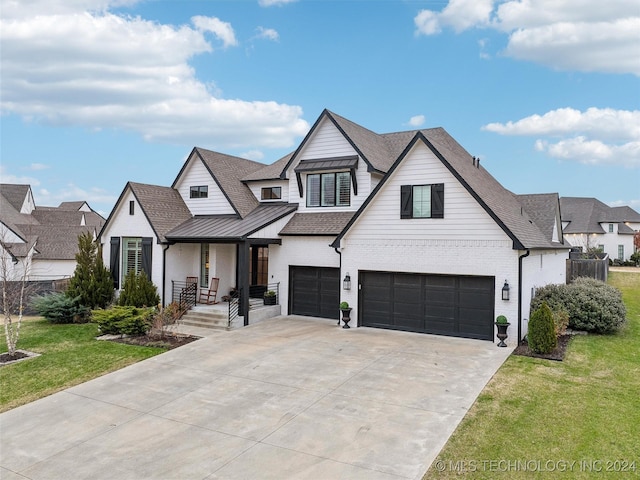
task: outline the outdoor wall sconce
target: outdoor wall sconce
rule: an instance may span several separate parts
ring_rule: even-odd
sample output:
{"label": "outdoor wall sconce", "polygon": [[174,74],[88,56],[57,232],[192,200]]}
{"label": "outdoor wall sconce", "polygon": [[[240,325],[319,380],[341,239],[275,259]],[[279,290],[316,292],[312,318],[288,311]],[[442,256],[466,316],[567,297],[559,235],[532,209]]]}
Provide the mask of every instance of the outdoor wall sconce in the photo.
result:
{"label": "outdoor wall sconce", "polygon": [[349,273],[347,272],[344,278],[343,283],[343,289],[346,290],[350,290],[351,288],[351,279]]}
{"label": "outdoor wall sconce", "polygon": [[507,301],[509,300],[509,295],[510,287],[506,279],[504,285],[502,288],[502,300]]}

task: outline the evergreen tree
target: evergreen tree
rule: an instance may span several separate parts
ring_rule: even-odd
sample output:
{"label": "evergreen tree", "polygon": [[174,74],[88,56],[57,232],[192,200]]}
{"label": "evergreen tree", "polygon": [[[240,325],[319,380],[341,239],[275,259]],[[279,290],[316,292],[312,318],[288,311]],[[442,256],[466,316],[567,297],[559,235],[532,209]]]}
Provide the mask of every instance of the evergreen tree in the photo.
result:
{"label": "evergreen tree", "polygon": [[113,297],[113,283],[109,271],[103,264],[100,246],[95,242],[91,233],[87,232],[78,237],[78,242],[79,250],[75,257],[77,265],[66,293],[71,298],[79,297],[79,304],[93,309],[106,307],[111,301]]}
{"label": "evergreen tree", "polygon": [[158,305],[161,300],[157,291],[157,287],[147,278],[146,274],[142,271],[137,275],[132,269],[126,276],[123,285],[119,298],[119,304],[122,306],[151,307]]}

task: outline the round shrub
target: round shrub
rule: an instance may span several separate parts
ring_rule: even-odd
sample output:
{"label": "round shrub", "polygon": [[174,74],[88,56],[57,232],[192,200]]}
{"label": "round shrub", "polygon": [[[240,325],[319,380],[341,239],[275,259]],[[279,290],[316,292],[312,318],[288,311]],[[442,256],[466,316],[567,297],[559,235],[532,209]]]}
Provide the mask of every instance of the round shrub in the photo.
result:
{"label": "round shrub", "polygon": [[142,335],[147,333],[151,327],[151,318],[154,313],[155,308],[140,308],[132,306],[115,306],[105,310],[98,309],[92,311],[92,321],[98,324],[102,334],[129,335]]}
{"label": "round shrub", "polygon": [[63,293],[58,293],[54,292],[45,295],[32,297],[31,301],[31,305],[34,310],[50,322],[55,324],[72,323],[86,323],[90,312],[88,308],[80,304],[80,297],[69,297]]}
{"label": "round shrub", "polygon": [[528,328],[528,332],[527,336],[529,348],[534,352],[540,354],[546,354],[551,352],[557,345],[557,340],[553,315],[548,305],[543,302],[541,306],[531,316]]}
{"label": "round shrub", "polygon": [[626,309],[619,290],[603,282],[591,278],[579,277],[572,283],[568,285],[548,285],[537,289],[534,297],[531,302],[531,311],[538,309],[544,301],[555,312],[565,310],[569,316],[569,327],[576,330],[582,330],[594,333],[611,333],[623,326],[626,320]]}

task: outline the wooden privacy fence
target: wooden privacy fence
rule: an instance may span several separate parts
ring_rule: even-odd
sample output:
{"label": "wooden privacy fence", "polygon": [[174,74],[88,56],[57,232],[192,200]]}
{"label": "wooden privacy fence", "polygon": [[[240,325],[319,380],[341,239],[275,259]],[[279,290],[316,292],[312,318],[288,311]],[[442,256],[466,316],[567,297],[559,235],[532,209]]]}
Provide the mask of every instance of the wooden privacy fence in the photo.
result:
{"label": "wooden privacy fence", "polygon": [[568,284],[574,281],[578,277],[589,277],[606,282],[608,277],[609,256],[605,254],[604,258],[570,258],[566,260],[566,283]]}

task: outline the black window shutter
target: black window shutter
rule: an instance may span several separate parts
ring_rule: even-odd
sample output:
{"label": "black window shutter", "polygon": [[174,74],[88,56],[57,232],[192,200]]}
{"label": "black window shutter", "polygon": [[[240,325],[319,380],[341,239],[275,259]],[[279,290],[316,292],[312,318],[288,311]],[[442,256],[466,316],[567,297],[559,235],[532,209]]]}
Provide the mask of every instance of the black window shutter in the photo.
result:
{"label": "black window shutter", "polygon": [[432,218],[444,218],[444,186],[443,182],[438,184],[433,184],[431,188],[431,198]]}
{"label": "black window shutter", "polygon": [[401,208],[400,215],[402,219],[412,218],[412,185],[401,185]]}
{"label": "black window shutter", "polygon": [[148,279],[151,279],[152,267],[152,237],[142,237],[142,260],[141,268],[145,273]]}
{"label": "black window shutter", "polygon": [[112,276],[115,289],[119,289],[119,269],[120,261],[119,257],[120,249],[120,237],[110,237],[110,271]]}

